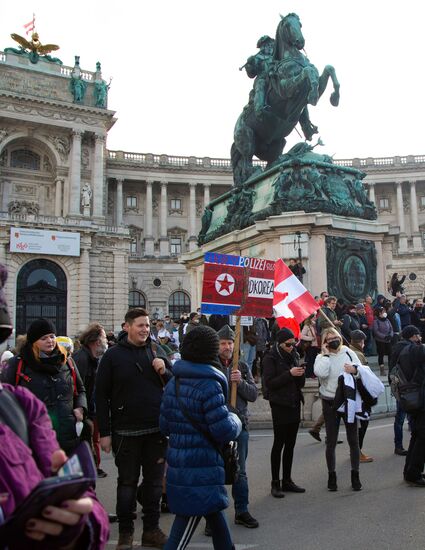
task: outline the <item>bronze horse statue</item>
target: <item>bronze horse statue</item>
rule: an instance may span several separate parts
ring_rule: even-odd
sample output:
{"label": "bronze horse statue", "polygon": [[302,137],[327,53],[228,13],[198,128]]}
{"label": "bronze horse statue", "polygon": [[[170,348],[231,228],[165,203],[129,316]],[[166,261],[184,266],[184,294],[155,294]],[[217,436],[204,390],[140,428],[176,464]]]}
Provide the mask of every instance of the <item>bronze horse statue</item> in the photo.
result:
{"label": "bronze horse statue", "polygon": [[310,140],[319,129],[310,122],[307,104],[316,105],[326,88],[329,78],[331,78],[334,89],[329,100],[334,107],[339,104],[339,85],[334,68],[328,64],[320,75],[316,68],[301,51],[304,47],[305,41],[301,30],[302,26],[298,15],[291,13],[282,18],[277,28],[272,63],[267,77],[268,81],[266,102],[267,106],[260,115],[255,113],[252,97],[237,120],[234,132],[234,142],[231,149],[231,160],[235,185],[241,185],[259,169],[253,166],[252,159],[254,155],[261,160],[266,161],[268,168],[279,160],[286,142],[286,138],[299,122],[306,140]]}

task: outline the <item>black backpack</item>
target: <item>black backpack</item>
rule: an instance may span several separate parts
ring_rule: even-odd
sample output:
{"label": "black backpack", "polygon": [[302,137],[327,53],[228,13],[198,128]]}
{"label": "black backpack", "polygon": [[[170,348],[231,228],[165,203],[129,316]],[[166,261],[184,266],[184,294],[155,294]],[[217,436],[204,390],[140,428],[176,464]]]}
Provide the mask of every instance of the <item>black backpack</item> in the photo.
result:
{"label": "black backpack", "polygon": [[415,412],[419,410],[423,407],[423,389],[422,384],[416,381],[416,376],[418,371],[418,367],[416,367],[412,376],[409,380],[407,377],[400,363],[400,357],[403,355],[408,354],[410,350],[410,346],[408,346],[404,349],[403,349],[395,366],[391,370],[389,376],[391,392],[405,412]]}

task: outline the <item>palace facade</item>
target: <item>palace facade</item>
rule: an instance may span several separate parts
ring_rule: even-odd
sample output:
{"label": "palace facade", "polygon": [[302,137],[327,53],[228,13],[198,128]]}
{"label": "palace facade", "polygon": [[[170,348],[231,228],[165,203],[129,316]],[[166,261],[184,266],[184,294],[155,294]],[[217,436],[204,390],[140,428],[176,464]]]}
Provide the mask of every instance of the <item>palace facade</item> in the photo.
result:
{"label": "palace facade", "polygon": [[[108,150],[106,146],[108,132],[116,120],[106,104],[99,106],[96,83],[102,82],[100,65],[93,71],[76,71],[77,63],[71,68],[41,59],[34,65],[27,57],[10,52],[0,53],[0,261],[8,266],[9,276],[6,292],[17,333],[22,333],[34,318],[45,315],[57,323],[59,333],[73,336],[93,320],[100,320],[108,330],[118,330],[129,305],[144,305],[157,317],[168,313],[175,318],[200,306],[199,281],[193,281],[179,260],[182,254],[195,250],[204,206],[233,186],[230,159],[183,157]],[[416,280],[407,280],[406,289],[410,296],[423,296],[425,288],[425,155],[339,160],[335,164],[357,167],[366,172],[365,185],[378,210],[378,221],[386,227],[382,250],[385,273],[416,274]],[[286,258],[298,255],[293,246],[294,237],[289,226],[281,235],[281,248],[272,254]],[[72,80],[84,81],[83,97],[76,97]],[[307,287],[311,281],[313,268],[306,257]]]}

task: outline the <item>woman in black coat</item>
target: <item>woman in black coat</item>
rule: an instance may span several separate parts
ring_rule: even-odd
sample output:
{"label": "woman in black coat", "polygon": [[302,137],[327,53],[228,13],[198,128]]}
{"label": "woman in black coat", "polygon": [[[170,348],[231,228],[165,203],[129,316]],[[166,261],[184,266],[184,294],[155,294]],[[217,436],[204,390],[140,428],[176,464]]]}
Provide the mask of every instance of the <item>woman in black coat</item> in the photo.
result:
{"label": "woman in black coat", "polygon": [[87,412],[87,403],[85,390],[80,376],[73,360],[67,358],[67,351],[56,343],[55,326],[48,319],[37,319],[29,327],[27,333],[27,340],[21,350],[20,355],[11,359],[1,375],[1,380],[12,385],[21,385],[25,387],[40,399],[46,406],[61,448],[69,455],[80,442],[80,438],[76,430],[76,423],[83,420],[84,416]]}
{"label": "woman in black coat", "polygon": [[[293,332],[284,328],[279,331],[276,336],[276,341],[272,348],[265,356],[263,362],[263,376],[269,399],[272,414],[274,438],[271,454],[271,470],[272,474],[271,493],[275,498],[282,498],[285,491],[301,493],[306,491],[292,481],[291,475],[293,456],[300,420],[300,411],[303,400],[301,389],[305,383],[305,368],[299,365],[299,356],[295,349],[296,341]],[[280,483],[280,465],[282,461],[282,483]]]}

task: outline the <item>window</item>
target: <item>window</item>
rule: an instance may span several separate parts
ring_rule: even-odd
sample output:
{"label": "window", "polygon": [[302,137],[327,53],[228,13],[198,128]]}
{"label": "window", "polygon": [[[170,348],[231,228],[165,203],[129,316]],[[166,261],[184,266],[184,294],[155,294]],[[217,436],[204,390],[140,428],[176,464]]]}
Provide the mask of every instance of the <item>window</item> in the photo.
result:
{"label": "window", "polygon": [[19,168],[31,170],[40,170],[40,156],[32,151],[27,149],[20,149],[11,152],[10,163],[11,168]]}
{"label": "window", "polygon": [[389,203],[389,199],[387,198],[380,198],[379,201],[379,208],[382,209],[389,209],[390,205]]}
{"label": "window", "polygon": [[135,196],[127,196],[126,199],[126,204],[127,208],[137,208],[137,197]]}
{"label": "window", "polygon": [[134,290],[129,292],[129,308],[141,307],[144,308],[146,307],[146,303],[145,296],[139,291]]}
{"label": "window", "polygon": [[137,241],[138,240],[134,239],[130,242],[130,254],[133,256],[137,254]]}
{"label": "window", "polygon": [[425,196],[421,196],[420,199],[420,204],[421,208],[423,208],[424,210],[425,206]]}
{"label": "window", "polygon": [[181,199],[171,199],[170,204],[171,211],[172,210],[180,210],[182,209],[181,202],[182,202]]}
{"label": "window", "polygon": [[181,237],[171,237],[170,240],[170,254],[173,255],[177,255],[181,254],[182,248],[182,241]]}
{"label": "window", "polygon": [[191,310],[191,305],[189,296],[185,292],[181,291],[176,291],[171,294],[169,300],[169,314],[171,318],[176,320],[179,319],[180,315],[185,312],[189,313]]}

